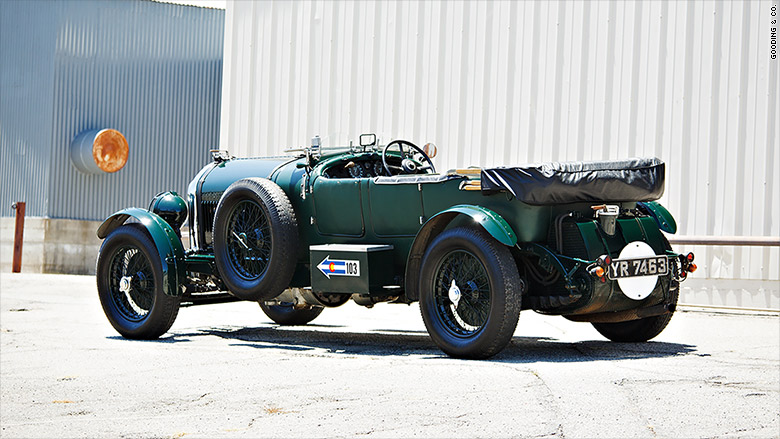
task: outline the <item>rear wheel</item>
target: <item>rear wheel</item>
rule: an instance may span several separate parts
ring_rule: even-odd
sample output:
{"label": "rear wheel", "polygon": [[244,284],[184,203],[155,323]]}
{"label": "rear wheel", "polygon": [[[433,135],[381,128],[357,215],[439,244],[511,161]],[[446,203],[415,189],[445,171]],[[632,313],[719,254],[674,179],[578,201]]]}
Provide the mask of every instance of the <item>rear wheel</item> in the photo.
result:
{"label": "rear wheel", "polygon": [[[608,339],[615,342],[645,342],[659,335],[666,327],[669,323],[676,307],[679,295],[679,282],[669,278],[668,283],[669,304],[672,311],[661,315],[648,317],[641,319],[622,322],[610,323],[592,323],[593,327],[601,334]],[[666,238],[667,237],[663,237],[666,250],[671,250],[671,246]],[[663,281],[659,278],[659,283]]]}
{"label": "rear wheel", "polygon": [[98,293],[104,312],[112,326],[123,336],[132,339],[156,339],[170,329],[178,313],[180,298],[164,295],[162,267],[159,254],[154,244],[143,227],[137,224],[129,224],[117,228],[105,239],[101,247],[96,268]]}
{"label": "rear wheel", "polygon": [[[645,342],[659,335],[666,328],[673,315],[673,311],[662,315],[649,317],[637,320],[613,323],[592,323],[593,327],[601,334],[608,339],[614,342]],[[672,303],[676,305],[678,294],[677,288],[671,292],[673,299]]]}
{"label": "rear wheel", "polygon": [[280,325],[287,326],[304,325],[310,322],[320,315],[324,308],[316,306],[312,306],[308,308],[296,309],[291,305],[267,305],[262,302],[258,302],[263,311],[271,320]]}
{"label": "rear wheel", "polygon": [[445,231],[434,239],[424,256],[420,279],[420,308],[424,322],[432,339],[444,352],[453,357],[481,359],[495,355],[507,345],[515,331],[521,306],[522,284],[514,261],[508,248],[495,240],[482,229],[460,227]]}

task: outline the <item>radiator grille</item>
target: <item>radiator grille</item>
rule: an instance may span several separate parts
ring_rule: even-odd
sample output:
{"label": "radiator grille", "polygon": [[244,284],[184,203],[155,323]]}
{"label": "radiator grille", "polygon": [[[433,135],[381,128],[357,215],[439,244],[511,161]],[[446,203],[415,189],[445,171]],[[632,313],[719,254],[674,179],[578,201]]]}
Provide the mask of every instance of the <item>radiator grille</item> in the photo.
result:
{"label": "radiator grille", "polygon": [[212,235],[215,213],[221,194],[217,192],[204,192],[201,197],[201,215],[202,215],[200,223],[202,240],[204,247],[208,247],[212,245],[213,240]]}

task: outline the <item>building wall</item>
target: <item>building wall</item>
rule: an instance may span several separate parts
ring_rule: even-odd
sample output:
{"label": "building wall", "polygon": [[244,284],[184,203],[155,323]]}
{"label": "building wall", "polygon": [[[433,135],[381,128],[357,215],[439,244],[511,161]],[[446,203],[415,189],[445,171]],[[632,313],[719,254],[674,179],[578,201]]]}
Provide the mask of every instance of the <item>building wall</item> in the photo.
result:
{"label": "building wall", "polygon": [[[677,217],[680,235],[780,236],[780,166],[778,94],[778,61],[770,59],[770,8],[777,0],[753,2],[733,1],[569,2],[307,1],[227,2],[221,147],[241,156],[276,154],[283,149],[307,144],[311,136],[321,134],[326,145],[345,144],[363,132],[377,132],[383,140],[398,138],[439,144],[440,155],[434,161],[440,170],[467,165],[490,166],[545,161],[616,159],[632,156],[657,156],[667,163],[666,193],[661,201]],[[679,251],[695,251],[700,268],[696,278],[756,280],[747,291],[734,281],[717,290],[707,286],[689,287],[686,294],[716,304],[780,308],[780,248],[680,246]]]}
{"label": "building wall", "polygon": [[0,172],[0,217],[14,215],[10,204],[15,201],[26,201],[28,212],[34,212],[39,215],[46,211],[48,199],[47,192],[51,159],[51,150],[54,74],[55,19],[50,10],[31,7],[20,2],[0,2],[0,84]]}
{"label": "building wall", "polygon": [[[101,243],[95,232],[101,221],[91,221],[34,217],[25,217],[21,272],[85,274],[94,274],[97,256]],[[11,217],[0,217],[0,273],[11,272],[15,227],[15,219]]]}
{"label": "building wall", "polygon": [[[98,252],[103,241],[96,236],[96,231],[102,221],[43,218],[41,217],[26,217],[24,224],[21,271],[28,273],[61,273],[91,275],[95,275]],[[12,271],[12,263],[15,229],[15,217],[0,217],[0,276]],[[185,225],[182,229],[182,237],[185,248],[189,248],[189,230]]]}
{"label": "building wall", "polygon": [[[0,52],[3,60],[14,60],[0,65],[0,139],[2,172],[0,176],[0,216],[11,216],[10,204],[14,201],[27,201],[29,216],[88,220],[99,220],[124,207],[133,206],[145,207],[156,193],[171,189],[183,193],[189,180],[209,159],[208,150],[218,145],[224,23],[224,10],[132,0],[90,1],[0,2],[1,27]],[[126,167],[113,174],[87,175],[78,171],[69,160],[69,148],[72,141],[83,130],[113,128],[123,133],[129,142],[130,154]]]}

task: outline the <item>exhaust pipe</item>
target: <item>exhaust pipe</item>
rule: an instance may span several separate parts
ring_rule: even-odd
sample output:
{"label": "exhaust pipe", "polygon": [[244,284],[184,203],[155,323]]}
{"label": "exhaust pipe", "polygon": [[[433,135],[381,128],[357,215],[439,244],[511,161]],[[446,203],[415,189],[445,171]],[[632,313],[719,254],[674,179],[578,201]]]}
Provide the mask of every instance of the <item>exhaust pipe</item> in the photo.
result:
{"label": "exhaust pipe", "polygon": [[677,306],[669,304],[662,304],[650,307],[614,312],[609,312],[581,315],[563,316],[572,321],[580,322],[601,323],[615,323],[642,319],[644,318],[662,315],[673,312]]}

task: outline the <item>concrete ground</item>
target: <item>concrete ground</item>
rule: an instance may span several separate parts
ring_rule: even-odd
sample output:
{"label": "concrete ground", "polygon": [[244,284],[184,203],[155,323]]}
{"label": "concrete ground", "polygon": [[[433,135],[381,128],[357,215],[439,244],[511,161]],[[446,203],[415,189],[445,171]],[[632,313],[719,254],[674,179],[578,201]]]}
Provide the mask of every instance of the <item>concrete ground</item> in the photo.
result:
{"label": "concrete ground", "polygon": [[452,360],[441,353],[427,336],[417,306],[381,304],[370,310],[351,304],[328,310],[307,327],[281,328],[271,323],[252,302],[183,308],[170,333],[155,342],[128,341],[118,336],[102,314],[93,277],[1,273],[0,284],[0,437],[541,437],[780,437],[780,319],[777,314],[731,314],[681,310],[657,340],[642,344],[607,343],[590,325],[523,311],[514,340],[501,354],[487,361]]}

